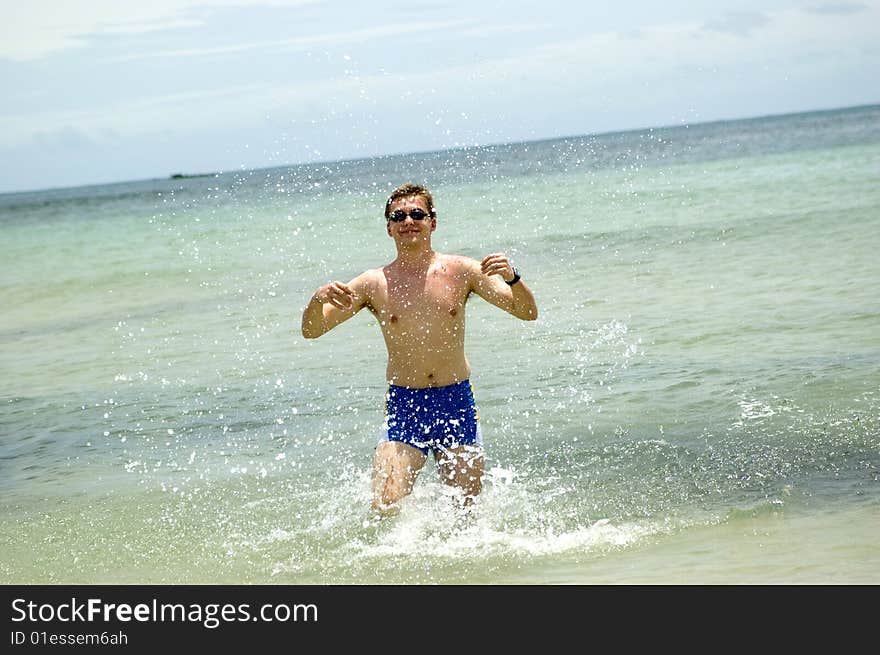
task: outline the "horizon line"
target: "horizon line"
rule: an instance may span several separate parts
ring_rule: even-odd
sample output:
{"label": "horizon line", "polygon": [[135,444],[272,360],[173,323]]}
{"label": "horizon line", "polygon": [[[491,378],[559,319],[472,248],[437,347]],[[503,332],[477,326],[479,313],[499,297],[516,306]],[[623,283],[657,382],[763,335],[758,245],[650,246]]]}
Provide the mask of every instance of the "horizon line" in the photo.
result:
{"label": "horizon line", "polygon": [[403,151],[359,157],[345,157],[337,159],[306,161],[236,170],[224,170],[209,172],[172,172],[163,177],[151,177],[61,186],[24,189],[0,192],[0,196],[70,190],[82,188],[111,186],[144,182],[167,181],[175,178],[216,177],[237,172],[255,172],[294,168],[302,166],[321,166],[361,162],[373,159],[393,158],[409,155],[420,155],[435,154],[473,149],[500,147],[520,144],[543,143],[573,139],[608,136],[651,130],[668,130],[686,128],[690,126],[753,121],[791,116],[880,107],[880,101],[848,106],[842,106],[774,113],[673,124],[634,127],[614,130],[521,140],[457,146],[427,150],[415,150]]}

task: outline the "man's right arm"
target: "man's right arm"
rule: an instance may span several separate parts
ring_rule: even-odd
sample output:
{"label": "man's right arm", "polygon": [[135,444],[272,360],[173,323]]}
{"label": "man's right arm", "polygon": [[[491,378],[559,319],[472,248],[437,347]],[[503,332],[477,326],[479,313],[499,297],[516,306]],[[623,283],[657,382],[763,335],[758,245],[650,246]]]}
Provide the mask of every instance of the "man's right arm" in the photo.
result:
{"label": "man's right arm", "polygon": [[321,287],[314,293],[303,312],[301,329],[304,337],[308,339],[317,338],[353,316],[368,303],[367,274],[365,273],[346,284],[335,281]]}

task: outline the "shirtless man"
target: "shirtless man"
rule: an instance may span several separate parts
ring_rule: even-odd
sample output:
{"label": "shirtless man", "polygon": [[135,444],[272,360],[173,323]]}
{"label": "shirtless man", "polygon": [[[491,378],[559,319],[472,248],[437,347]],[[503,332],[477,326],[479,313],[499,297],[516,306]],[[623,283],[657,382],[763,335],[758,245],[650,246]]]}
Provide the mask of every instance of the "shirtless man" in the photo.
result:
{"label": "shirtless man", "polygon": [[385,206],[386,230],[397,246],[397,258],[386,266],[366,271],[346,284],[336,280],[317,289],[302,315],[302,333],[305,338],[317,338],[367,307],[380,323],[388,354],[384,434],[375,451],[372,485],[372,508],[381,514],[395,513],[399,501],[411,492],[416,477],[432,450],[443,482],[461,490],[464,503],[469,505],[481,490],[484,462],[478,416],[469,379],[470,368],[464,352],[465,305],[471,292],[522,320],[536,320],[538,312],[534,297],[504,254],[490,254],[479,262],[467,257],[443,254],[433,251],[430,239],[438,224],[431,192],[421,186],[406,184],[393,191]]}

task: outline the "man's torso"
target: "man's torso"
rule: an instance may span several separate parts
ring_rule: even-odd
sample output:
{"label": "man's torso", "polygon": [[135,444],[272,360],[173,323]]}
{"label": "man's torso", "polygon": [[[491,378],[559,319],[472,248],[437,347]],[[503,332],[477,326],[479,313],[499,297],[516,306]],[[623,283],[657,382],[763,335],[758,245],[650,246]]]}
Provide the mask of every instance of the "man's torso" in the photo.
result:
{"label": "man's torso", "polygon": [[387,374],[389,382],[397,385],[417,388],[450,385],[469,378],[470,369],[464,353],[465,304],[471,289],[466,258],[437,254],[427,270],[413,271],[391,264],[371,272],[367,305],[380,323],[389,356]]}

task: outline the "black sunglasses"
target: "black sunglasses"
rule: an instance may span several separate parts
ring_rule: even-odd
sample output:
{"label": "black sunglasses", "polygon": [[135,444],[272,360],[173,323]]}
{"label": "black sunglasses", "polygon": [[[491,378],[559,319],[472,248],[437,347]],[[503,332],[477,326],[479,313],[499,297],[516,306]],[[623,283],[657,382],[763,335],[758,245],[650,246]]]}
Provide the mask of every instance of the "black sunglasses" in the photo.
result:
{"label": "black sunglasses", "polygon": [[396,210],[389,214],[389,220],[395,222],[402,222],[409,216],[415,221],[419,221],[431,216],[420,208],[415,208],[407,212],[403,210]]}

